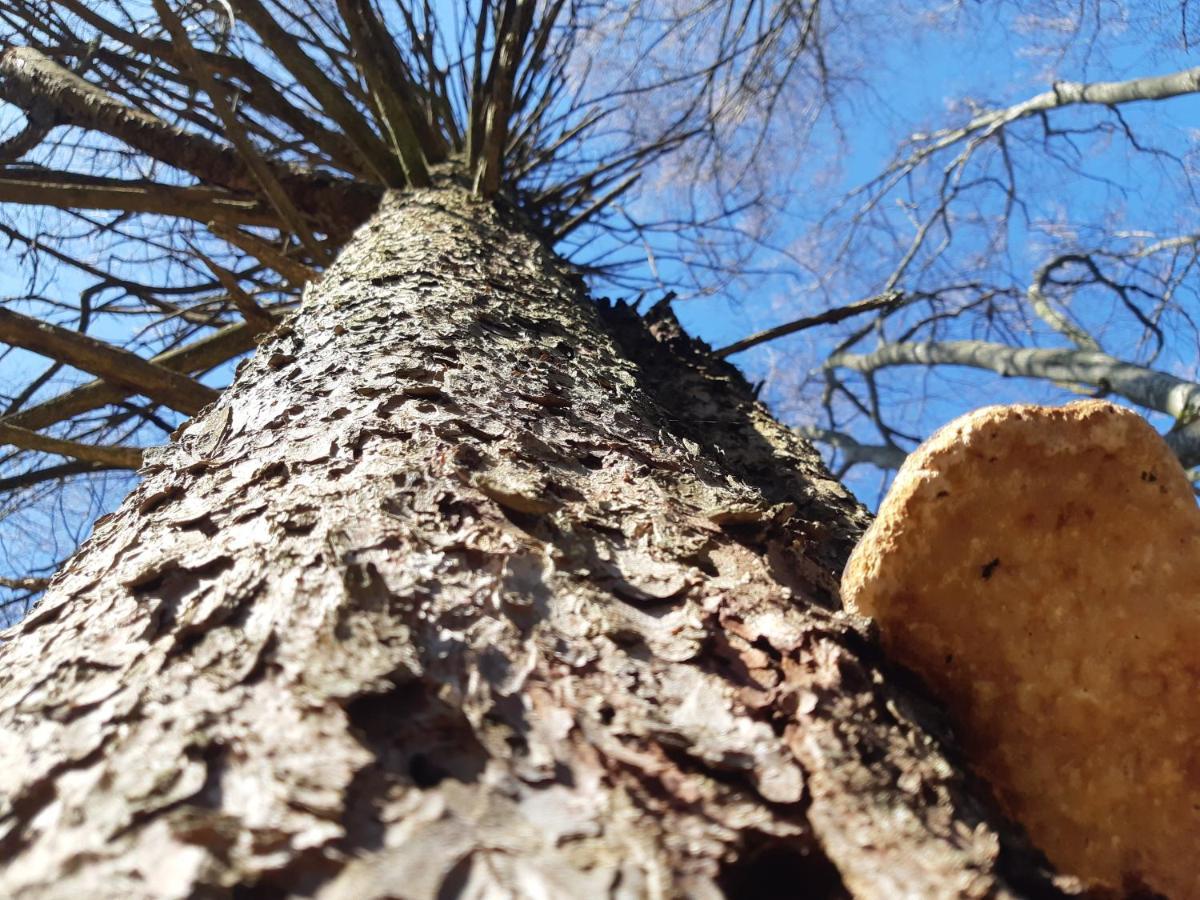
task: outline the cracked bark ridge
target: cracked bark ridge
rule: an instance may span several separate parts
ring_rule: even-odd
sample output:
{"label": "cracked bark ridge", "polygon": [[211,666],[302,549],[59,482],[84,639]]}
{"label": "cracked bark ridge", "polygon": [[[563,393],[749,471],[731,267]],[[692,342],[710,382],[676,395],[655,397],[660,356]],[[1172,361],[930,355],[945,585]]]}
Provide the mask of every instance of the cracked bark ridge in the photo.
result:
{"label": "cracked bark ridge", "polygon": [[570,271],[523,228],[454,186],[389,196],[289,322],[271,334],[218,402],[184,427],[171,447],[148,453],[143,482],[56,577],[44,601],[0,648],[0,893],[28,896],[174,897],[287,892],[329,898],[505,894],[560,897],[767,896],[783,890],[816,897],[1061,895],[1043,861],[994,813],[941,736],[936,715],[883,667],[861,621],[837,611],[839,565],[866,517],[805,444],[770,419],[732,368],[712,360],[660,309],[649,330],[619,306],[601,317]]}

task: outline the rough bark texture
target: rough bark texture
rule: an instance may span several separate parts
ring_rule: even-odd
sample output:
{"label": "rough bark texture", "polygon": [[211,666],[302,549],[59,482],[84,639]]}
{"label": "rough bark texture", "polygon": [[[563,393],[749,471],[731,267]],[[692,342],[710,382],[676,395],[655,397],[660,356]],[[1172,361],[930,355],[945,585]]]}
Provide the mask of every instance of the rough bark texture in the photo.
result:
{"label": "rough bark texture", "polygon": [[6,895],[159,897],[303,894],[325,897],[946,896],[1058,895],[1050,874],[967,780],[932,711],[882,667],[864,623],[838,611],[837,574],[867,518],[805,443],[772,421],[737,374],[685,338],[664,309],[648,324],[623,307],[597,309],[565,267],[517,225],[453,187],[389,196],[287,326],[275,330],[220,401],[187,425],[170,448],[147,455],[144,483],[96,531],[0,651],[0,892]]}

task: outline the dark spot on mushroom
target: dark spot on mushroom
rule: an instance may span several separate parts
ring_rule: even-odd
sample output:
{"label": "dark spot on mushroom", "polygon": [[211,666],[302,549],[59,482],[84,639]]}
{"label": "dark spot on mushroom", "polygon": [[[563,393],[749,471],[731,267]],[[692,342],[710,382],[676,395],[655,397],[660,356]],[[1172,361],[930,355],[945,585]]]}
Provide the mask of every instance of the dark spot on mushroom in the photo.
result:
{"label": "dark spot on mushroom", "polygon": [[1000,564],[1000,558],[995,558],[981,567],[981,576],[983,580],[989,580],[993,574],[995,570]]}

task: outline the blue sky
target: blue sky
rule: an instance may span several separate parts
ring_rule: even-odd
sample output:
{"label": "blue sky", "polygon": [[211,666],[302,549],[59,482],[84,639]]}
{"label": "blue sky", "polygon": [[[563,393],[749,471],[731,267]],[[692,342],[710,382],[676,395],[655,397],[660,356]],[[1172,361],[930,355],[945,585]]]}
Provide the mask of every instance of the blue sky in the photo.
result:
{"label": "blue sky", "polygon": [[[782,223],[778,242],[801,239],[832,196],[868,181],[884,167],[906,135],[962,121],[948,111],[964,97],[973,97],[980,108],[1003,107],[1047,90],[1051,80],[1108,81],[1166,73],[1200,64],[1200,55],[1171,47],[1175,34],[1169,29],[1145,31],[1135,20],[1098,40],[1091,53],[1069,48],[1052,73],[1045,58],[1028,52],[1029,37],[1015,33],[1016,11],[1002,8],[997,12],[971,9],[973,15],[992,18],[993,26],[932,29],[890,43],[879,61],[872,92],[840,116],[847,138],[835,144],[828,131],[817,133],[827,155],[838,155],[840,172],[832,184],[792,205]],[[1081,166],[1092,178],[1061,178],[1043,184],[1032,178],[1027,198],[1033,222],[1058,216],[1072,223],[1102,222],[1119,210],[1124,227],[1178,233],[1196,230],[1195,203],[1180,195],[1178,173],[1113,139],[1108,147],[1091,147]],[[1051,385],[957,368],[930,373],[911,368],[893,376],[907,392],[913,413],[902,417],[912,430],[924,436],[948,420],[982,404],[998,402],[1066,402],[1072,395]],[[808,295],[784,262],[781,276],[761,279],[756,289],[739,295],[677,304],[678,313],[689,330],[719,347],[754,331],[820,310],[820,300]],[[1123,116],[1140,137],[1181,155],[1196,154],[1200,99],[1195,96],[1122,107]],[[813,369],[853,323],[796,336],[740,354],[735,360],[754,381],[784,370]],[[1046,259],[1045,239],[1019,215],[1008,220],[1009,265],[1027,277]],[[848,482],[869,506],[877,503],[881,479],[878,473],[862,466],[851,471]],[[1185,367],[1198,356],[1195,339],[1180,337],[1174,368]],[[1106,330],[1106,349],[1119,353],[1132,331],[1117,323]],[[767,395],[793,421],[804,421],[805,413],[790,413],[786,384],[773,391],[769,380]],[[1095,306],[1073,310],[1085,323],[1098,328],[1110,313]],[[1092,110],[1070,111],[1055,118],[1056,123],[1094,122],[1099,116]],[[895,260],[863,260],[863,270],[886,270]],[[839,303],[870,294],[849,290]],[[1035,168],[1043,163],[1031,153],[1026,164]],[[1150,4],[1133,7],[1150,14]]]}

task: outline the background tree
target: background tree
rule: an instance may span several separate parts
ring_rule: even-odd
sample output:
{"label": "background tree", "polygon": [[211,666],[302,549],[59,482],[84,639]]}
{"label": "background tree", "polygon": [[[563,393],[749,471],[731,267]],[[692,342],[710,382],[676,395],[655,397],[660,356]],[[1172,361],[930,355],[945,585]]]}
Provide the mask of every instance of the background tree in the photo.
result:
{"label": "background tree", "polygon": [[[941,25],[966,27],[963,46],[1007,32],[1033,61],[1022,77],[988,62],[996,43],[978,49],[979,90],[993,93],[957,98],[944,124],[917,129],[907,120],[908,136],[878,173],[810,217],[802,238],[793,243],[791,268],[807,267],[810,289],[838,309],[777,326],[725,347],[727,356],[839,318],[844,321],[803,350],[784,350],[773,365],[808,377],[778,379],[768,395],[829,452],[839,476],[861,463],[892,471],[932,428],[971,408],[1000,400],[1061,403],[1078,396],[1108,397],[1133,406],[1157,424],[1188,469],[1200,462],[1196,417],[1196,325],[1195,135],[1186,126],[1199,107],[1200,69],[1192,67],[1196,12],[1187,5],[1048,3],[944,11]],[[859,477],[854,486],[870,491],[870,480]],[[1031,89],[1028,75],[1044,86]]]}
{"label": "background tree", "polygon": [[[623,278],[622,243],[662,263],[672,250],[720,279],[739,271],[719,243],[770,212],[758,196],[765,122],[803,71],[816,83],[809,110],[836,86],[827,6],[699,5],[691,11],[510,1],[462,10],[360,2],[177,7],[158,0],[147,6],[8,5],[0,96],[22,114],[0,181],[10,239],[29,253],[29,286],[0,316],[4,342],[53,361],[12,392],[4,422],[11,492],[141,464],[136,488],[57,572],[40,604],[0,647],[0,845],[3,892],[31,896],[190,896],[244,892],[347,896],[749,896],[799,884],[809,896],[1077,894],[1006,824],[965,770],[935,710],[881,659],[864,625],[837,609],[837,573],[866,516],[795,434],[772,419],[738,374],[684,335],[664,303],[639,317],[630,306],[590,302],[579,272]],[[688,213],[647,222],[616,203],[668,151],[693,187],[662,175]],[[605,84],[604,60],[643,74],[622,89]],[[54,392],[67,367],[98,379]],[[83,274],[39,280],[49,259]],[[258,344],[226,388],[227,366]]]}

